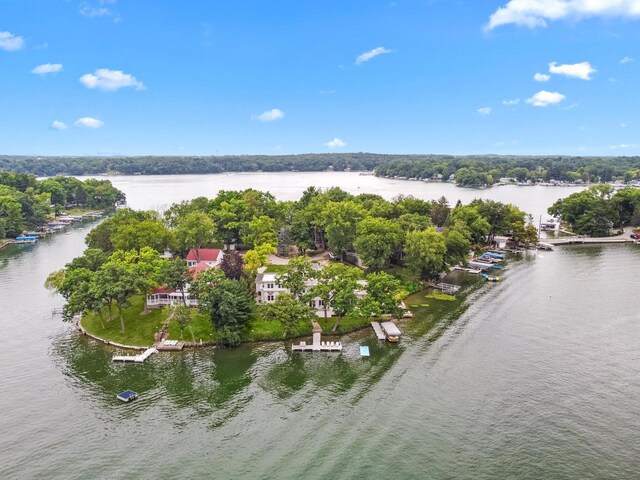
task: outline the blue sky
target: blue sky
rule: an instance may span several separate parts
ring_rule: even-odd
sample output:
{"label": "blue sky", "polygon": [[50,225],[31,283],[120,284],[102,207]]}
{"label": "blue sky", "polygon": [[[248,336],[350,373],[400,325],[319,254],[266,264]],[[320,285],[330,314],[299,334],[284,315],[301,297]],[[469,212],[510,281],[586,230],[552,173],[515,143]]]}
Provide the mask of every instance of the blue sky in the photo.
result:
{"label": "blue sky", "polygon": [[0,5],[0,154],[69,155],[146,155],[277,154],[316,152],[559,154],[582,155],[640,155],[640,0],[398,0],[256,1],[48,0],[1,0]]}

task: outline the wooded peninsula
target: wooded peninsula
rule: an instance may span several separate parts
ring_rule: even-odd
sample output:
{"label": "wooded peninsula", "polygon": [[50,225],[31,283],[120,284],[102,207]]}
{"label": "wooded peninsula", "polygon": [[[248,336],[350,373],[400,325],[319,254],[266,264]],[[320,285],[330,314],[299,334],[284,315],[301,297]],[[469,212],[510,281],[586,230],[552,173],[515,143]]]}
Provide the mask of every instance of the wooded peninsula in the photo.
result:
{"label": "wooded peninsula", "polygon": [[[154,327],[168,328],[174,338],[190,337],[232,346],[246,340],[280,339],[310,333],[311,319],[333,323],[335,331],[342,332],[367,325],[373,315],[403,316],[402,299],[453,266],[468,261],[470,249],[486,245],[496,235],[510,235],[515,243],[536,244],[537,233],[529,218],[517,207],[490,200],[476,200],[467,205],[450,205],[445,197],[433,202],[400,195],[390,202],[375,194],[352,195],[336,187],[325,190],[309,187],[298,201],[277,201],[272,194],[255,190],[221,191],[212,200],[202,197],[172,205],[163,215],[150,211],[120,210],[93,229],[86,238],[88,249],[63,269],[50,275],[46,285],[66,297],[64,316],[69,319],[81,314],[84,326],[96,333],[111,331],[119,342],[153,342]],[[269,265],[274,253],[289,260],[282,265]],[[165,302],[166,310],[149,312],[151,307]]]}

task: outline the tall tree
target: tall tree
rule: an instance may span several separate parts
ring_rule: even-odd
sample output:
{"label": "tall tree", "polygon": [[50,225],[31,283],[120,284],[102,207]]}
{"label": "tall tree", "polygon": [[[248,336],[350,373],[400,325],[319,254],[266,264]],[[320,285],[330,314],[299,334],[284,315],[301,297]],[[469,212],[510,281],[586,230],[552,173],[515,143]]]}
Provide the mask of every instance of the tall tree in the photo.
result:
{"label": "tall tree", "polygon": [[186,302],[185,289],[192,279],[191,273],[186,261],[180,258],[176,258],[168,261],[163,264],[161,275],[161,283],[164,283],[167,287],[181,292],[183,305],[186,306]]}
{"label": "tall tree", "polygon": [[405,247],[406,257],[405,256],[406,264],[422,279],[436,279],[444,267],[445,263],[446,246],[443,235],[437,232],[433,227],[427,230],[410,232],[407,235]]}
{"label": "tall tree", "polygon": [[397,318],[402,317],[403,311],[401,304],[402,299],[408,294],[403,288],[400,281],[395,277],[385,272],[370,273],[366,278],[367,282],[367,293],[364,299],[364,304],[371,302],[376,306],[379,313],[390,314]]}
{"label": "tall tree", "polygon": [[253,249],[246,252],[243,258],[243,262],[245,263],[247,275],[252,282],[254,281],[259,269],[269,264],[269,255],[276,253],[276,248],[270,244],[264,244],[258,246]]}
{"label": "tall tree", "polygon": [[216,238],[217,228],[215,222],[205,213],[198,211],[187,213],[182,219],[180,219],[175,233],[179,248],[184,251],[194,248],[197,252],[200,248],[213,244]]}
{"label": "tall tree", "polygon": [[332,263],[328,265],[317,274],[317,283],[311,290],[310,295],[313,297],[319,297],[323,302],[325,320],[328,315],[328,307],[332,308],[336,317],[336,322],[333,328],[334,332],[338,327],[340,318],[346,315],[355,309],[358,303],[358,290],[364,288],[358,283],[362,278],[362,271],[357,268],[348,266],[341,263]]}
{"label": "tall tree", "polygon": [[353,244],[356,237],[356,229],[358,221],[363,217],[363,212],[361,206],[353,200],[348,200],[339,202],[329,202],[325,207],[323,213],[323,222],[329,247],[334,254],[342,259]]}
{"label": "tall tree", "polygon": [[239,252],[233,250],[226,253],[225,254],[222,261],[220,265],[221,270],[223,271],[228,278],[235,279],[237,280],[243,277],[244,273],[244,268],[243,259]]}
{"label": "tall tree", "polygon": [[361,220],[357,226],[357,236],[354,243],[357,252],[363,264],[367,266],[372,270],[381,270],[390,260],[395,251],[401,246],[403,238],[403,233],[396,221],[373,217],[368,217]]}
{"label": "tall tree", "polygon": [[289,264],[285,266],[282,272],[276,278],[278,283],[288,290],[296,300],[306,299],[305,291],[307,291],[308,281],[315,277],[315,271],[312,265],[309,257],[303,256],[290,258]]}
{"label": "tall tree", "polygon": [[290,294],[286,293],[282,293],[278,295],[273,303],[269,303],[262,306],[264,317],[270,320],[276,320],[282,325],[283,331],[284,338],[297,331],[299,327],[312,321],[315,317],[314,311],[309,305],[298,300]]}
{"label": "tall tree", "polygon": [[191,287],[191,293],[198,301],[198,309],[209,315],[213,325],[216,329],[219,342],[225,346],[237,346],[242,340],[242,331],[252,317],[255,304],[254,298],[244,282],[227,278],[219,268],[213,268],[202,272],[193,283]]}

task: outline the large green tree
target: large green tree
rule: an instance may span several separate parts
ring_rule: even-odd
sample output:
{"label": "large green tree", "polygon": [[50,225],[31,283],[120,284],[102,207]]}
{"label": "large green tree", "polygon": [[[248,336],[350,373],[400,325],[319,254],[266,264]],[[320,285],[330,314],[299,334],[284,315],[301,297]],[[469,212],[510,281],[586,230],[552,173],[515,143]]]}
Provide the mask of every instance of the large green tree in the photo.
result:
{"label": "large green tree", "polygon": [[308,287],[308,282],[317,275],[312,265],[309,257],[303,256],[290,258],[288,265],[284,266],[283,271],[276,277],[278,283],[288,290],[296,300],[300,300],[307,299],[308,295],[305,295]]}
{"label": "large green tree", "polygon": [[308,324],[315,318],[313,309],[307,304],[300,301],[290,294],[286,293],[280,293],[276,298],[274,302],[266,304],[261,307],[263,309],[262,314],[264,318],[277,321],[282,325],[283,331],[283,336],[285,337],[300,330],[303,325]]}
{"label": "large green tree", "polygon": [[363,264],[367,266],[372,270],[379,270],[389,263],[394,252],[399,249],[402,244],[403,237],[403,233],[400,227],[396,221],[373,217],[367,217],[358,223],[357,228],[357,236],[354,243],[357,252]]}
{"label": "large green tree", "polygon": [[445,266],[446,247],[443,235],[435,230],[435,228],[431,228],[426,230],[409,232],[406,238],[405,251],[406,255],[405,259],[407,266],[415,272],[422,280],[436,279]]}
{"label": "large green tree", "polygon": [[198,301],[198,308],[210,317],[211,321],[217,332],[217,338],[221,345],[228,346],[236,346],[241,342],[243,330],[252,317],[255,305],[254,297],[244,281],[227,278],[219,268],[213,268],[202,272],[192,284],[190,292]]}

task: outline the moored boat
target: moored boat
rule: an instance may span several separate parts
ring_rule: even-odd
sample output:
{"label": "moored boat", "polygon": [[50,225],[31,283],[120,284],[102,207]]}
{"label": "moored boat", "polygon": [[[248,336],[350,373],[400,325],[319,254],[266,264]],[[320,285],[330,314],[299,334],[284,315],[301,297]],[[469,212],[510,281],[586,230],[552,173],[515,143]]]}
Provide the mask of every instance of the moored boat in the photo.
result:
{"label": "moored boat", "polygon": [[12,243],[17,244],[30,244],[35,243],[37,242],[38,238],[37,236],[19,236],[14,239]]}
{"label": "moored boat", "polygon": [[399,341],[401,333],[397,326],[392,322],[381,322],[380,326],[386,337],[389,342],[395,343]]}

